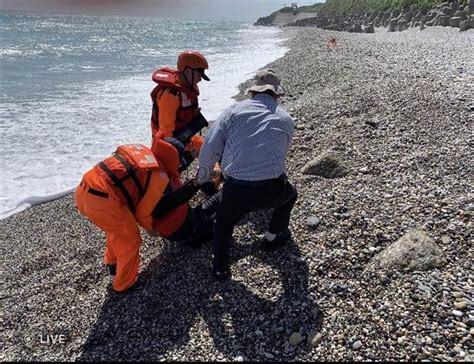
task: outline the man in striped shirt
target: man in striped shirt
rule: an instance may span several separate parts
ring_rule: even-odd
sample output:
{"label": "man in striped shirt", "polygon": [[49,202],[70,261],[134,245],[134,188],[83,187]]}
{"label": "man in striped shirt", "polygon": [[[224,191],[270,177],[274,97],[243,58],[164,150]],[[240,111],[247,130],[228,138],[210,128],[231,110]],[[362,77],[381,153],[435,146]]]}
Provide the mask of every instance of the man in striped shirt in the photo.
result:
{"label": "man in striped shirt", "polygon": [[291,211],[297,199],[297,192],[285,175],[285,163],[286,155],[290,147],[294,129],[294,124],[290,115],[277,104],[277,99],[285,93],[278,78],[272,70],[264,70],[257,73],[253,86],[247,90],[251,95],[250,99],[235,104],[223,112],[210,129],[200,153],[197,180],[198,185],[208,181],[216,162],[220,161],[224,183],[221,202],[218,208],[214,228],[214,235],[213,275],[219,279],[230,277],[230,268],[229,249],[234,227],[245,214],[261,209],[274,209],[268,229],[262,242],[262,249],[272,250],[290,241],[291,237],[288,227]]}

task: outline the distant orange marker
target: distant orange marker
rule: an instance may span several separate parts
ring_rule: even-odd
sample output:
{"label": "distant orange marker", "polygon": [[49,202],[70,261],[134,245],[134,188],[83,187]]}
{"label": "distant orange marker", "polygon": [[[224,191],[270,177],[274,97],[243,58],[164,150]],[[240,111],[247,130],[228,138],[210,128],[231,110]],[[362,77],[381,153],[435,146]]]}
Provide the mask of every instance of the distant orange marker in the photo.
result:
{"label": "distant orange marker", "polygon": [[332,50],[332,48],[334,48],[337,44],[336,38],[333,36],[331,36],[331,38],[330,36],[326,42],[326,46],[328,50]]}

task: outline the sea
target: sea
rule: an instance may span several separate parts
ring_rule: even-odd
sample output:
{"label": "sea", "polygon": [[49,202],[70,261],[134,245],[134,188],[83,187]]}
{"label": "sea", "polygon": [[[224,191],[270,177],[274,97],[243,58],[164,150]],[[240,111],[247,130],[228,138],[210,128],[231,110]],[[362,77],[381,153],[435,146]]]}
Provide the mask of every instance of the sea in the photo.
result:
{"label": "sea", "polygon": [[119,144],[136,143],[150,144],[151,91],[155,85],[151,79],[152,71],[161,66],[175,66],[177,55],[185,49],[200,50],[208,60],[210,82],[202,81],[200,103],[204,116],[209,120],[215,120],[222,111],[233,103],[239,84],[252,77],[257,70],[283,56],[286,50],[281,32],[278,28],[252,26],[248,23],[232,21],[196,21],[143,17],[112,17],[61,15],[0,11],[0,131],[1,135],[0,182],[0,219],[4,219],[33,205],[49,201],[71,193],[80,181],[83,173],[114,151]]}

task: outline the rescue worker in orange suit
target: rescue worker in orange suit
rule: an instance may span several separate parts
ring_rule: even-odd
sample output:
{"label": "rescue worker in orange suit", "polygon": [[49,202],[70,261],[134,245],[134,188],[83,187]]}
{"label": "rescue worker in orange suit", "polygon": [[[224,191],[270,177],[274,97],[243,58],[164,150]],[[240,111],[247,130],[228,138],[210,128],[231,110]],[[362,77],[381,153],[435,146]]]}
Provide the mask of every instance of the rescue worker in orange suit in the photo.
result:
{"label": "rescue worker in orange suit", "polygon": [[[179,170],[182,157],[173,144],[160,138],[156,138],[151,149],[139,144],[120,145],[114,154],[102,161],[85,173],[76,191],[76,204],[80,212],[106,233],[106,245],[104,260],[114,278],[112,284],[114,291],[121,292],[141,288],[142,284],[137,282],[139,263],[139,251],[142,241],[137,223],[153,236],[160,236],[173,240],[183,241],[195,245],[212,240],[212,210],[201,207],[191,210],[187,203],[197,192],[200,187],[191,182],[181,186]],[[203,229],[198,229],[192,224],[200,224]],[[212,204],[211,208],[215,209],[217,202]],[[207,219],[202,215],[209,215]],[[170,195],[175,197],[170,200]]]}
{"label": "rescue worker in orange suit", "polygon": [[[150,94],[153,102],[151,121],[152,140],[157,133],[162,137],[166,138],[173,137],[178,137],[179,132],[189,125],[200,114],[200,110],[198,102],[199,91],[198,84],[202,79],[209,81],[210,80],[204,71],[209,68],[207,60],[200,52],[196,51],[187,50],[178,55],[177,65],[177,69],[166,67],[159,68],[153,72],[152,78],[157,85]],[[190,152],[199,149],[203,143],[203,138],[199,135],[194,135],[185,142],[180,140],[186,144],[186,157],[191,161],[198,156]]]}

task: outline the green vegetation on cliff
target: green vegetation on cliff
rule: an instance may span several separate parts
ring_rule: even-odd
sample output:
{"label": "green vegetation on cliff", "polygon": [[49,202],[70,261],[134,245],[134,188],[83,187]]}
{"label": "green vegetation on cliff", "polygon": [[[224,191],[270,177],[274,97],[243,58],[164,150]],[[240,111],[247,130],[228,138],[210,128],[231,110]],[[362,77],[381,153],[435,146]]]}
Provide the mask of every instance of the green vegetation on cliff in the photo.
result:
{"label": "green vegetation on cliff", "polygon": [[[394,9],[401,9],[407,7],[430,7],[440,3],[447,2],[447,0],[328,0],[324,3],[320,3],[308,6],[299,7],[296,11],[299,12],[316,12],[334,14],[347,14]],[[460,0],[459,3],[463,5],[467,4],[469,0]]]}

